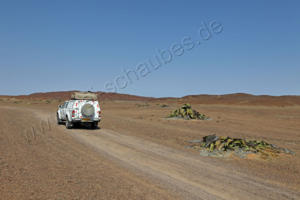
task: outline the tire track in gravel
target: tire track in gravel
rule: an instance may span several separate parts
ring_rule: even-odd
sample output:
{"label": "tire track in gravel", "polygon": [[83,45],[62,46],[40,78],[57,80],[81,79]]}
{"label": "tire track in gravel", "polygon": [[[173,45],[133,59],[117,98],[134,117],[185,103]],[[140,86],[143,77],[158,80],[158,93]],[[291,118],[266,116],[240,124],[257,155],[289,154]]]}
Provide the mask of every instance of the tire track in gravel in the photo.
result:
{"label": "tire track in gravel", "polygon": [[[218,166],[211,160],[192,154],[151,142],[137,137],[125,135],[108,129],[94,130],[77,129],[67,130],[63,127],[59,127],[61,132],[71,135],[78,141],[92,148],[106,158],[113,161],[119,165],[130,170],[140,176],[145,177],[150,180],[155,184],[167,189],[175,194],[180,196],[184,199],[206,199],[204,200],[214,199],[272,199],[276,200],[281,199],[300,199],[300,192],[285,187],[281,187],[275,184],[259,178],[249,176],[243,173],[239,173],[230,168],[223,166]],[[33,112],[45,120],[52,116],[51,114],[44,111],[36,110]]]}
{"label": "tire track in gravel", "polygon": [[[0,106],[0,125],[0,199],[178,199],[166,191],[133,174],[114,164],[107,159],[103,157],[97,152],[80,143],[68,134],[66,134],[64,127],[55,126],[55,116],[52,112],[39,109],[20,107]],[[24,136],[25,133],[31,132],[33,127],[36,133],[32,142],[28,142]],[[48,127],[48,122],[52,128],[43,132],[43,126]]]}
{"label": "tire track in gravel", "polygon": [[185,199],[275,199],[298,199],[300,196],[298,192],[276,186],[263,180],[247,176],[246,174],[237,173],[233,171],[235,169],[227,169],[221,166],[216,166],[212,163],[209,163],[201,157],[150,142],[136,137],[124,135],[113,131],[104,129],[95,131],[81,130],[67,130],[67,132],[72,135],[80,141],[92,147],[101,154],[106,155],[106,158],[113,160],[123,166],[143,175],[148,177],[157,184],[159,184],[168,189],[179,194]]}

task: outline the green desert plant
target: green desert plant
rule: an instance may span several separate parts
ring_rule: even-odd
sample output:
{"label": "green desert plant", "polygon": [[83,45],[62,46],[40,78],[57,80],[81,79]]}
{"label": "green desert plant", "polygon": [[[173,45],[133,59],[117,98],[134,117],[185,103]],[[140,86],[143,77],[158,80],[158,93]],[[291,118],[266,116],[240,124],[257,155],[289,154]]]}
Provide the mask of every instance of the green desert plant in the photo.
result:
{"label": "green desert plant", "polygon": [[196,140],[196,142],[190,141],[194,144],[191,147],[195,149],[199,149],[203,151],[209,152],[213,152],[222,154],[226,152],[238,152],[239,154],[250,153],[257,153],[262,155],[266,157],[272,156],[276,156],[281,153],[291,154],[295,154],[293,152],[285,148],[277,147],[276,145],[270,144],[262,140],[249,140],[237,138],[225,137],[223,136],[219,137],[215,135],[209,135],[204,137],[203,137],[202,141],[200,140]]}
{"label": "green desert plant", "polygon": [[202,114],[195,110],[193,110],[190,104],[184,104],[183,106],[178,109],[174,110],[168,117],[173,118],[182,118],[188,120],[192,119],[205,120],[209,119],[206,115]]}

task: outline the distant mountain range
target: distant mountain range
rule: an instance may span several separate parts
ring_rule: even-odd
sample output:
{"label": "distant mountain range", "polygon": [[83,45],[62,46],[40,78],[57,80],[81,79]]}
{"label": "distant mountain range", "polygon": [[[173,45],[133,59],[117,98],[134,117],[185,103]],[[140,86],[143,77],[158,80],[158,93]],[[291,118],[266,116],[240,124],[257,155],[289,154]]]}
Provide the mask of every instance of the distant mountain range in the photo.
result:
{"label": "distant mountain range", "polygon": [[[125,94],[113,93],[100,92],[96,92],[100,100],[115,100],[138,101],[146,101],[169,102],[185,103],[200,104],[219,104],[242,105],[252,105],[275,106],[287,106],[300,105],[300,96],[286,95],[288,96],[280,96],[258,95],[254,95],[242,93],[229,94],[221,95],[204,95],[206,94],[198,95],[190,95],[179,98],[168,97],[164,98],[159,98],[145,97]],[[48,99],[58,99],[65,100],[69,99],[71,95],[74,91],[62,91],[58,92],[34,93],[29,95],[11,96],[0,96],[1,97],[13,97],[19,99],[39,99],[43,100]]]}

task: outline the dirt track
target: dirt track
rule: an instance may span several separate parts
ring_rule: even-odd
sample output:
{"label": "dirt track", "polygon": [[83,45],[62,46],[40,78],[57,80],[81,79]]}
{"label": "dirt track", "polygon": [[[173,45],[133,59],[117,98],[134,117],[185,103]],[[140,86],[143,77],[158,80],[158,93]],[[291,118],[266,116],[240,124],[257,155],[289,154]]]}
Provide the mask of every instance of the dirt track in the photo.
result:
{"label": "dirt track", "polygon": [[[192,138],[197,131],[202,128],[202,133],[212,130],[216,131],[223,125],[215,125],[215,121],[200,125],[193,122],[177,122],[152,119],[155,110],[145,119],[139,117],[140,112],[147,114],[147,108],[137,109],[133,112],[127,112],[136,106],[131,103],[127,104],[123,109],[118,108],[124,104],[120,103],[111,108],[111,112],[106,115],[101,129],[97,130],[76,129],[67,130],[62,126],[56,126],[53,114],[54,106],[0,106],[0,122],[1,128],[0,141],[1,199],[275,199],[300,199],[299,182],[299,166],[287,166],[299,164],[299,156],[285,158],[275,161],[267,161],[223,160],[214,158],[200,157],[197,153],[185,150],[183,143],[174,141]],[[244,108],[214,107],[205,109],[212,115],[226,109],[234,111],[224,121],[228,123],[223,130],[238,130],[245,125],[242,120],[233,124],[228,122],[241,113],[245,113]],[[299,145],[299,136],[293,133],[299,131],[299,125],[290,120],[280,126],[287,127],[286,137],[287,143],[295,138],[295,146]],[[256,129],[259,129],[259,123],[267,124],[273,122],[272,118],[268,118],[268,109],[263,109],[266,118],[265,122],[258,122]],[[287,112],[298,116],[299,112],[298,108]],[[274,142],[281,137],[270,135],[264,136],[272,138]],[[270,112],[286,113],[286,110],[275,109]],[[178,132],[184,133],[185,137],[179,136]],[[282,165],[283,160],[289,165]],[[252,121],[248,115],[247,122]],[[170,141],[167,137],[173,137]],[[282,171],[280,175],[276,173]]]}

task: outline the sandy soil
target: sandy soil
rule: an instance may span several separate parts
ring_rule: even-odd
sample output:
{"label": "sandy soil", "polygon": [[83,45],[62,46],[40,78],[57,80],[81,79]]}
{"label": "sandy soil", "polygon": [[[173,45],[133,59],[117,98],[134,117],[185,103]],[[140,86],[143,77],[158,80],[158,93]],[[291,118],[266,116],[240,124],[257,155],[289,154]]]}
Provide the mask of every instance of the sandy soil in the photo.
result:
{"label": "sandy soil", "polygon": [[[169,101],[115,101],[109,100],[102,102],[103,114],[103,119],[98,130],[90,130],[83,128],[68,130],[63,126],[55,125],[55,114],[57,102],[48,103],[29,100],[20,102],[0,102],[0,199],[277,199],[300,199],[300,106],[275,106],[213,105],[193,104],[195,109],[210,116],[213,120],[207,121],[195,121],[173,120],[164,117],[180,105],[176,102]],[[185,148],[189,139],[201,139],[204,135],[212,134],[255,139],[263,139],[269,142],[283,147],[287,147],[295,152],[294,156],[282,156],[271,160],[201,157],[198,152]],[[169,107],[160,107],[164,102]]]}

